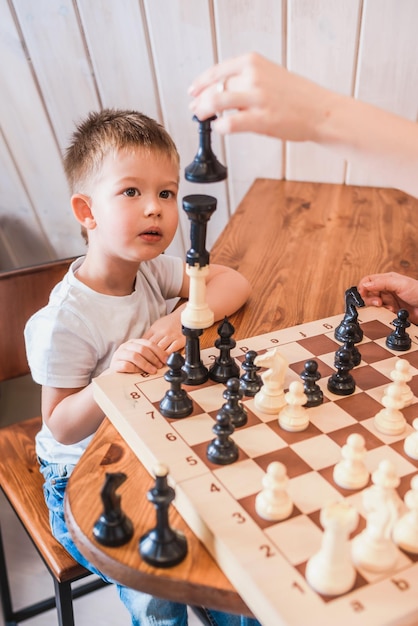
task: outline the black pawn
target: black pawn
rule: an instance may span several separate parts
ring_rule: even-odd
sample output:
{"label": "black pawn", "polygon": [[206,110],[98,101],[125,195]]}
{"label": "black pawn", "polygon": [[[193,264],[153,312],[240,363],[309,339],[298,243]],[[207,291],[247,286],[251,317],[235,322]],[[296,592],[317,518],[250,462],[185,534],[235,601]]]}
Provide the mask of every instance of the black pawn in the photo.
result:
{"label": "black pawn", "polygon": [[228,412],[221,408],[216,417],[216,423],[212,429],[216,437],[209,443],[207,450],[207,457],[213,464],[226,465],[233,463],[238,459],[239,453],[237,446],[230,436],[235,430],[230,418]]}
{"label": "black pawn", "polygon": [[174,352],[168,358],[167,363],[169,370],[164,374],[164,378],[170,385],[170,389],[167,390],[159,405],[159,410],[163,416],[171,418],[184,418],[191,414],[193,410],[193,402],[187,394],[185,390],[181,388],[181,384],[186,380],[187,374],[181,369],[184,365],[184,359],[179,352]]}
{"label": "black pawn", "polygon": [[256,395],[261,388],[263,384],[261,377],[258,372],[262,367],[255,365],[254,360],[257,356],[257,352],[253,350],[247,350],[242,366],[244,373],[240,378],[241,388],[246,396],[253,397]]}
{"label": "black pawn", "polygon": [[147,494],[148,500],[155,506],[157,518],[157,522],[155,527],[141,537],[139,541],[139,551],[144,561],[155,567],[167,568],[172,567],[178,564],[184,559],[187,554],[187,541],[184,535],[170,527],[168,509],[175,496],[174,489],[168,485],[167,477],[168,471],[166,467],[162,465],[157,468],[155,473],[156,479],[155,485]]}
{"label": "black pawn", "polygon": [[101,493],[101,497],[104,509],[98,520],[96,522],[93,529],[93,534],[96,540],[101,544],[107,546],[115,547],[123,545],[129,541],[133,535],[133,526],[131,520],[121,511],[121,497],[115,492],[118,488],[127,478],[126,474],[120,472],[115,473],[106,473],[105,480]]}
{"label": "black pawn", "polygon": [[185,351],[185,361],[182,369],[186,373],[187,377],[184,382],[189,385],[200,385],[207,381],[209,376],[208,368],[202,363],[200,356],[200,344],[199,337],[204,331],[200,329],[191,329],[183,326],[182,329],[183,334],[186,338]]}
{"label": "black pawn", "polygon": [[235,360],[231,355],[231,350],[235,347],[236,343],[232,336],[235,330],[232,324],[229,322],[226,316],[218,327],[219,338],[215,342],[215,347],[219,349],[220,353],[209,370],[209,378],[217,382],[226,383],[231,378],[238,378],[240,374],[240,369]]}
{"label": "black pawn", "polygon": [[352,394],[355,390],[355,382],[350,372],[353,367],[350,352],[343,347],[342,347],[336,351],[335,356],[334,364],[337,371],[328,379],[327,387],[329,391],[337,395],[341,395],[343,396]]}
{"label": "black pawn", "polygon": [[227,168],[219,162],[212,150],[211,143],[211,122],[216,119],[216,115],[201,122],[195,115],[192,120],[199,122],[199,147],[192,163],[185,168],[185,176],[186,180],[196,183],[209,183],[221,181],[227,178]]}
{"label": "black pawn", "polygon": [[308,399],[304,406],[309,407],[317,406],[323,403],[323,393],[320,387],[316,383],[322,377],[318,370],[318,363],[314,360],[307,360],[304,365],[304,369],[300,375],[301,378],[304,384],[304,391]]}
{"label": "black pawn", "polygon": [[386,339],[386,345],[391,349],[397,351],[405,351],[410,349],[411,345],[411,339],[406,330],[411,324],[408,319],[409,315],[408,311],[405,309],[400,309],[397,314],[397,318],[392,323],[395,329],[392,333],[390,333]]}
{"label": "black pawn", "polygon": [[229,415],[232,423],[235,428],[243,426],[247,423],[248,419],[247,413],[241,401],[244,394],[240,386],[240,382],[238,378],[232,378],[227,381],[225,391],[223,392],[223,396],[226,401],[222,407]]}
{"label": "black pawn", "polygon": [[343,343],[343,347],[350,352],[351,359],[354,367],[358,366],[361,361],[361,355],[359,350],[355,345],[355,341],[357,334],[357,329],[354,323],[347,323],[345,331],[345,338]]}

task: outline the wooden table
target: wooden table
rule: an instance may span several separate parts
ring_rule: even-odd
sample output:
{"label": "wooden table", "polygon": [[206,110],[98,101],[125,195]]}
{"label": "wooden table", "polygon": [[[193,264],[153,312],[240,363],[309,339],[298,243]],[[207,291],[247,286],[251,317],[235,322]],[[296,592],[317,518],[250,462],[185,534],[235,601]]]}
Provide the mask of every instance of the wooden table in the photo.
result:
{"label": "wooden table", "polygon": [[[252,186],[211,251],[211,260],[238,269],[252,282],[253,292],[246,306],[231,318],[237,339],[341,313],[344,309],[344,291],[367,273],[392,270],[418,278],[418,201],[398,191],[393,190],[258,179]],[[66,501],[66,517],[73,538],[82,553],[103,572],[126,585],[165,598],[237,613],[251,614],[244,602],[208,553],[175,511],[171,512],[171,524],[184,532],[188,540],[189,552],[183,563],[169,570],[155,569],[142,562],[137,550],[138,538],[155,525],[155,510],[147,503],[146,492],[154,482],[108,420],[104,420],[87,451],[79,462],[69,482]],[[92,528],[102,509],[100,491],[107,471],[123,471],[129,478],[119,490],[123,509],[134,522],[135,534],[128,544],[119,548],[103,548],[92,539]],[[202,335],[201,348],[212,346],[216,336],[216,325]]]}

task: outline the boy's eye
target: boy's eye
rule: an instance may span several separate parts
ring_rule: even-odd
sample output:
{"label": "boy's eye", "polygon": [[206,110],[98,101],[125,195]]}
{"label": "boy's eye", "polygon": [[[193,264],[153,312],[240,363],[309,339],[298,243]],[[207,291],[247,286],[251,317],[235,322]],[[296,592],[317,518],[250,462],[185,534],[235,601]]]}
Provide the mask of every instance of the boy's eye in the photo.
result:
{"label": "boy's eye", "polygon": [[135,196],[139,195],[139,191],[135,188],[128,188],[122,193],[125,195],[129,197],[135,197]]}
{"label": "boy's eye", "polygon": [[175,195],[172,191],[168,190],[164,190],[160,192],[160,197],[164,199],[172,198],[176,196]]}

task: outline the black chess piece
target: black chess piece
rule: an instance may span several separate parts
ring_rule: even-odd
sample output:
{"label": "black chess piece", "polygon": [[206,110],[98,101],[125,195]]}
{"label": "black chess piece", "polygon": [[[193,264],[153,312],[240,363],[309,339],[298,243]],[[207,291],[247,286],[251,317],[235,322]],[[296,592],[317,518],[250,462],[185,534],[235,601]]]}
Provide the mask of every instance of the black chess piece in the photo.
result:
{"label": "black chess piece", "polygon": [[222,465],[227,465],[237,461],[239,454],[238,447],[230,436],[235,430],[228,413],[225,409],[221,408],[216,417],[216,423],[212,429],[216,437],[209,443],[207,450],[207,457],[212,463]]}
{"label": "black chess piece", "polygon": [[400,309],[397,314],[397,318],[392,323],[395,328],[395,330],[387,336],[386,341],[387,348],[397,351],[405,351],[410,349],[411,345],[411,339],[406,330],[411,324],[408,319],[409,315],[408,311],[405,309]]}
{"label": "black chess piece", "polygon": [[337,371],[328,379],[327,387],[329,391],[337,395],[341,395],[343,396],[352,394],[355,390],[355,382],[350,372],[353,368],[353,364],[350,352],[343,347],[336,350],[334,364]]}
{"label": "black chess piece", "polygon": [[228,412],[232,423],[235,428],[243,426],[247,423],[248,419],[247,411],[241,401],[244,394],[240,386],[240,382],[238,378],[232,378],[227,381],[225,390],[222,394],[226,401],[227,402],[223,404],[222,409]]}
{"label": "black chess piece", "polygon": [[323,393],[317,382],[322,377],[318,369],[318,363],[313,359],[305,362],[303,371],[300,376],[304,384],[304,391],[307,397],[307,401],[304,406],[309,407],[317,406],[323,403]]}
{"label": "black chess piece", "polygon": [[358,291],[356,286],[353,286],[345,291],[345,313],[342,321],[336,328],[334,334],[335,338],[342,343],[344,343],[346,336],[346,332],[350,324],[354,324],[355,332],[354,343],[360,343],[363,337],[363,333],[358,320],[358,316],[357,307],[361,307],[365,306],[364,301]]}
{"label": "black chess piece", "polygon": [[174,352],[169,356],[167,361],[168,371],[164,374],[164,378],[170,385],[170,389],[167,390],[159,405],[159,410],[163,416],[171,418],[184,418],[191,414],[193,410],[193,402],[181,386],[185,381],[188,375],[182,369],[185,361],[182,355],[178,352]]}
{"label": "black chess piece", "polygon": [[183,209],[191,223],[190,234],[191,246],[186,255],[186,263],[191,267],[195,266],[204,267],[209,264],[209,253],[206,249],[206,243],[207,225],[217,205],[217,199],[212,196],[204,194],[192,194],[184,197],[182,201]]}
{"label": "black chess piece", "polygon": [[361,354],[355,344],[355,340],[357,335],[358,330],[355,324],[348,322],[347,321],[344,333],[345,337],[343,344],[343,347],[350,352],[351,359],[354,367],[358,366],[361,361]]}
{"label": "black chess piece", "polygon": [[216,119],[216,115],[208,119],[201,121],[194,115],[193,120],[198,122],[199,128],[199,147],[192,163],[185,168],[185,176],[186,180],[196,183],[209,183],[221,181],[227,178],[227,168],[219,162],[213,152],[211,144],[211,122]]}
{"label": "black chess piece", "polygon": [[209,376],[208,368],[204,365],[200,357],[200,343],[199,338],[203,331],[200,329],[190,329],[183,326],[182,331],[186,338],[185,351],[185,361],[182,369],[188,375],[184,382],[189,385],[200,385],[207,381]]}
{"label": "black chess piece", "polygon": [[133,526],[131,521],[121,509],[121,497],[116,492],[119,486],[123,484],[127,478],[126,474],[119,472],[105,474],[105,481],[101,491],[101,499],[104,507],[102,513],[94,525],[93,530],[93,535],[100,544],[107,546],[115,547],[123,545],[129,541],[133,535]]}
{"label": "black chess piece", "polygon": [[209,370],[209,378],[217,382],[226,383],[231,378],[238,378],[240,374],[240,369],[235,360],[231,355],[231,350],[235,347],[236,343],[232,336],[235,330],[234,326],[229,321],[227,317],[225,317],[218,327],[219,338],[215,342],[215,347],[219,349],[220,353]]}
{"label": "black chess piece", "polygon": [[144,560],[155,567],[166,568],[172,567],[180,563],[184,559],[187,554],[187,541],[184,535],[180,532],[170,527],[168,509],[175,496],[174,489],[168,485],[167,475],[169,470],[163,465],[161,465],[156,468],[155,475],[156,481],[154,486],[147,494],[148,500],[155,506],[156,512],[157,522],[155,527],[140,537],[139,544],[139,552]]}
{"label": "black chess piece", "polygon": [[263,384],[261,377],[258,372],[262,367],[255,365],[254,360],[257,356],[257,352],[253,350],[248,350],[245,354],[244,360],[241,366],[245,373],[240,378],[241,389],[243,390],[245,396],[254,397],[258,392]]}

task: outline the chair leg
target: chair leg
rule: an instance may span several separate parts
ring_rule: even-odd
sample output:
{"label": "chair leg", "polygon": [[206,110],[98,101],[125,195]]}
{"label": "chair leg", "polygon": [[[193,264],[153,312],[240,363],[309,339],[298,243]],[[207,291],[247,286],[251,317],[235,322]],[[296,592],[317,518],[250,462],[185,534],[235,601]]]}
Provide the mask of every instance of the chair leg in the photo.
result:
{"label": "chair leg", "polygon": [[12,605],[10,589],[7,571],[6,559],[1,531],[1,525],[0,528],[0,593],[3,619],[6,626],[17,626],[14,620],[14,615]]}
{"label": "chair leg", "polygon": [[72,594],[71,583],[67,582],[61,583],[54,579],[56,606],[58,617],[58,622],[59,626],[74,626],[74,618]]}

